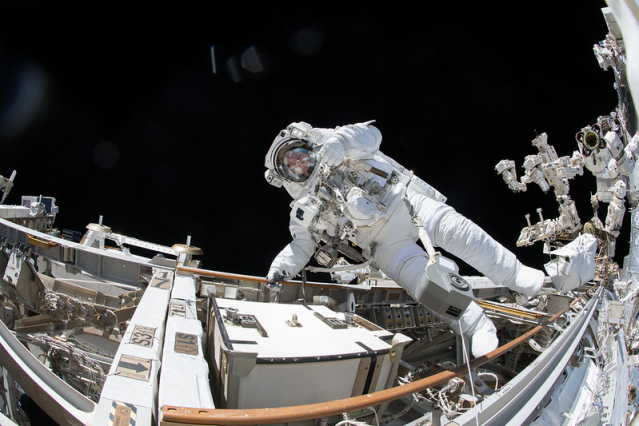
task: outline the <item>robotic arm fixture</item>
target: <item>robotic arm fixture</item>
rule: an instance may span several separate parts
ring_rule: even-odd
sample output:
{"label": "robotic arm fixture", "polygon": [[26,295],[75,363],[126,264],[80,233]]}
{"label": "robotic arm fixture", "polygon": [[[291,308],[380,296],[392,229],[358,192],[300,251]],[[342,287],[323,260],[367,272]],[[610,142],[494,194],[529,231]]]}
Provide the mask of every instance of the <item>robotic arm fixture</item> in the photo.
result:
{"label": "robotic arm fixture", "polygon": [[[618,236],[626,209],[625,202],[626,197],[633,208],[639,200],[639,191],[636,186],[635,167],[636,158],[639,154],[639,135],[631,137],[627,130],[626,124],[623,118],[623,111],[618,109],[607,116],[599,117],[595,124],[584,127],[576,136],[580,151],[586,167],[596,177],[597,189],[596,195],[592,197],[592,204],[595,212],[592,222],[593,230],[608,241],[608,255],[613,257],[615,241]],[[608,203],[607,216],[603,225],[596,214],[600,202]]]}
{"label": "robotic arm fixture", "polygon": [[[524,165],[525,175],[517,182],[515,163],[510,160],[502,160],[495,168],[513,192],[525,191],[528,183],[537,183],[545,193],[552,187],[558,202],[560,214],[559,218],[551,220],[544,220],[539,209],[540,221],[532,225],[527,214],[528,226],[523,229],[517,242],[518,246],[531,245],[537,241],[545,241],[547,245],[557,239],[572,239],[582,227],[574,202],[570,198],[568,180],[578,175],[582,175],[584,166],[596,177],[597,191],[591,200],[594,211],[594,218],[588,224],[589,233],[595,233],[608,243],[607,255],[614,256],[614,242],[619,232],[625,212],[625,197],[634,206],[639,202],[639,189],[633,184],[628,192],[628,185],[634,181],[635,160],[639,154],[639,135],[631,139],[617,112],[613,112],[608,116],[599,117],[596,123],[583,128],[575,135],[579,150],[574,152],[572,157],[562,157],[558,158],[553,147],[547,144],[547,137],[545,133],[533,140],[533,145],[539,149],[539,154],[527,156]],[[608,203],[607,216],[604,224],[597,218],[597,210],[600,203]]]}
{"label": "robotic arm fixture", "polygon": [[538,149],[539,153],[535,155],[530,155],[525,158],[524,166],[525,174],[518,182],[513,160],[502,160],[496,165],[495,169],[503,178],[506,184],[515,192],[526,191],[528,184],[535,183],[546,193],[553,188],[559,207],[560,214],[558,218],[544,220],[541,214],[541,209],[537,209],[541,220],[535,224],[530,224],[530,216],[526,215],[528,226],[523,229],[517,242],[517,246],[531,245],[537,241],[553,241],[557,238],[571,235],[581,229],[581,222],[576,209],[574,201],[569,197],[569,180],[578,175],[582,175],[584,162],[582,156],[576,152],[571,156],[558,157],[554,147],[548,144],[548,138],[545,132],[533,139],[532,144]]}
{"label": "robotic arm fixture", "polygon": [[[547,146],[545,133],[532,142],[539,148],[539,155],[526,157],[524,177],[518,183],[515,171],[515,163],[509,160],[503,160],[495,167],[506,183],[514,192],[525,191],[527,183],[537,182],[545,193],[552,185],[560,205],[560,217],[552,221],[544,221],[540,213],[540,222],[523,229],[517,245],[529,245],[542,239],[548,244],[557,238],[566,236],[570,238],[581,226],[573,203],[568,196],[567,180],[581,173],[583,165],[596,177],[597,191],[591,198],[594,215],[592,220],[586,224],[585,233],[596,234],[600,241],[606,241],[606,254],[613,257],[615,244],[625,212],[625,198],[633,209],[639,204],[639,169],[634,166],[639,152],[639,140],[638,123],[630,123],[628,107],[630,94],[626,74],[626,54],[622,36],[614,22],[607,22],[611,32],[604,40],[593,46],[595,56],[602,70],[612,69],[615,77],[614,86],[618,95],[618,107],[608,115],[599,117],[596,122],[581,129],[576,135],[578,148],[568,162],[568,157],[557,158],[552,147]],[[608,203],[607,215],[604,223],[596,216],[600,203]]]}

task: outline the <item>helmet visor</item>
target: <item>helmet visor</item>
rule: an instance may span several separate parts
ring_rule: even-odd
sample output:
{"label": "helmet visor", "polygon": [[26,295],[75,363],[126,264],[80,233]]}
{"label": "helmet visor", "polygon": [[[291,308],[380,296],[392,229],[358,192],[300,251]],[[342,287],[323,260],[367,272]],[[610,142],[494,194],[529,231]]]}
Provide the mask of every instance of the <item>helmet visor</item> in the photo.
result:
{"label": "helmet visor", "polygon": [[304,182],[310,177],[316,165],[316,155],[313,150],[308,147],[303,141],[297,140],[293,140],[281,146],[276,155],[275,164],[278,173],[285,179],[294,182]]}

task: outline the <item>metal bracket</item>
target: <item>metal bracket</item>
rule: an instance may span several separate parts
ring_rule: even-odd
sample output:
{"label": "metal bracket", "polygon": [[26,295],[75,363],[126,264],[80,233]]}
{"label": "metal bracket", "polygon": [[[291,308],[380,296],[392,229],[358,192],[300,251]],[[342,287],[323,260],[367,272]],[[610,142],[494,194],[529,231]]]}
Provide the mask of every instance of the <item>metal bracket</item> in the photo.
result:
{"label": "metal bracket", "polygon": [[242,314],[238,313],[237,309],[233,308],[226,308],[227,314],[227,319],[231,321],[233,324],[237,324],[243,327],[252,328],[256,328],[259,333],[262,337],[268,337],[268,333],[260,323],[255,315],[249,314]]}
{"label": "metal bracket", "polygon": [[343,329],[348,327],[348,324],[344,321],[337,318],[331,317],[332,318],[325,317],[321,314],[319,312],[315,312],[314,315],[324,322],[326,324],[332,328],[335,329]]}

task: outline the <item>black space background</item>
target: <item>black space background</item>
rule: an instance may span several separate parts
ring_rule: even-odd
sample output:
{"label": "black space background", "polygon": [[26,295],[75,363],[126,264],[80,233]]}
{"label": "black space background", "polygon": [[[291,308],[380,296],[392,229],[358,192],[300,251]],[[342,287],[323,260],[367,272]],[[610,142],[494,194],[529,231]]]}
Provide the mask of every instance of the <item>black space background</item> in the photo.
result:
{"label": "black space background", "polygon": [[[60,210],[56,226],[82,231],[102,215],[112,231],[167,245],[185,242],[188,234],[192,244],[204,249],[204,268],[264,276],[272,259],[291,238],[288,232],[289,194],[268,185],[264,179],[263,158],[277,132],[292,121],[305,121],[320,128],[374,119],[385,137],[381,149],[445,194],[452,206],[479,224],[531,266],[542,268],[541,245],[517,250],[515,243],[528,212],[536,223],[538,206],[547,219],[559,215],[553,193],[543,194],[537,185],[518,195],[511,192],[493,169],[502,158],[516,160],[519,177],[525,155],[537,153],[531,142],[537,133],[547,132],[560,157],[577,150],[574,134],[617,106],[612,71],[600,69],[591,47],[606,37],[607,29],[601,11],[604,1],[573,3],[579,9],[550,0],[524,3],[426,3],[425,11],[392,3],[358,9],[325,4],[254,8],[248,4],[220,7],[218,3],[147,3],[96,3],[71,5],[34,2],[0,2],[0,174],[7,176],[17,169],[16,184],[6,203],[19,203],[20,194],[56,196]],[[584,223],[592,215],[588,196],[596,190],[594,177],[587,172],[570,183]],[[251,73],[239,65],[246,51],[259,55],[262,72]],[[627,237],[622,236],[617,253],[625,256]]]}

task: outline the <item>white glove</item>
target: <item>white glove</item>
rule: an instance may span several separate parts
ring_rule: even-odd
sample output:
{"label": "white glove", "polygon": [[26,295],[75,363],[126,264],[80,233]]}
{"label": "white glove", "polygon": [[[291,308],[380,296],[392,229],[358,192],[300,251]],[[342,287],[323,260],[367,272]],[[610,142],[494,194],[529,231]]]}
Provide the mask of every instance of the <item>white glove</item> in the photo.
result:
{"label": "white glove", "polygon": [[266,277],[269,283],[279,282],[288,278],[288,274],[275,268],[271,268],[268,273]]}
{"label": "white glove", "polygon": [[346,152],[343,145],[341,141],[335,137],[330,137],[321,147],[319,153],[321,160],[330,167],[338,165],[343,161]]}
{"label": "white glove", "polygon": [[266,286],[270,291],[277,293],[279,293],[283,291],[283,284],[279,283],[267,283]]}
{"label": "white glove", "polygon": [[269,290],[276,292],[281,292],[283,289],[283,285],[278,282],[287,279],[287,273],[283,272],[276,269],[270,269],[266,277],[268,281],[267,285],[266,285]]}

